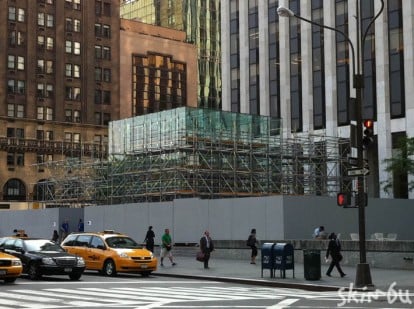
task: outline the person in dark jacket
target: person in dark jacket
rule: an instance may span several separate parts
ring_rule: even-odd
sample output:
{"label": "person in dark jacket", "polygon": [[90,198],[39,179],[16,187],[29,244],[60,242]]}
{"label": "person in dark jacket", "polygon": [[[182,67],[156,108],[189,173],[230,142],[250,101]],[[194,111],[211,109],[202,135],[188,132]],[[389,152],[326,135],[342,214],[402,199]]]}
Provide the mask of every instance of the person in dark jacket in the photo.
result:
{"label": "person in dark jacket", "polygon": [[257,256],[258,252],[257,245],[258,242],[256,238],[256,229],[252,228],[251,233],[248,238],[247,243],[247,247],[248,245],[251,249],[251,259],[250,264],[256,264],[255,260]]}
{"label": "person in dark jacket", "polygon": [[334,267],[335,266],[340,274],[341,277],[347,276],[346,275],[342,270],[339,263],[342,259],[341,250],[341,246],[336,234],[332,232],[329,236],[329,241],[328,248],[326,254],[326,259],[328,259],[330,255],[331,257],[331,262],[329,267],[326,273],[326,275],[330,277],[332,271]]}
{"label": "person in dark jacket", "polygon": [[146,249],[152,252],[154,252],[154,242],[155,234],[153,230],[151,229],[154,227],[150,226],[149,227],[144,240],[146,243]]}
{"label": "person in dark jacket", "polygon": [[200,248],[201,252],[204,254],[204,268],[207,269],[210,267],[208,265],[210,257],[210,253],[214,250],[214,246],[208,230],[207,229],[204,233],[203,237],[201,237],[200,242]]}

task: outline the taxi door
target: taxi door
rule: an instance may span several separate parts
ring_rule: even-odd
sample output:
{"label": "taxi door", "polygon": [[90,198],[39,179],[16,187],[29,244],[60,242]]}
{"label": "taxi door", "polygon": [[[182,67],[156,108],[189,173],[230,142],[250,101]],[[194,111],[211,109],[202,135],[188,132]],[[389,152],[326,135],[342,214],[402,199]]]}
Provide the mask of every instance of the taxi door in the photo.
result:
{"label": "taxi door", "polygon": [[107,249],[103,240],[98,236],[92,236],[92,239],[90,243],[89,250],[90,265],[90,269],[95,269],[100,270],[103,268],[103,264],[106,258],[107,254]]}

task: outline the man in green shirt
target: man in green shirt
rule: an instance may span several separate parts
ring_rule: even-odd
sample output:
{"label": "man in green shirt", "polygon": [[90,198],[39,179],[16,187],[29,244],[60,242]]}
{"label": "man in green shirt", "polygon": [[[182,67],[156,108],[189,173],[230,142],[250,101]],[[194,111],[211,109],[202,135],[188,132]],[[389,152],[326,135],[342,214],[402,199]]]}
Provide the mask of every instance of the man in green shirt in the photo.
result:
{"label": "man in green shirt", "polygon": [[161,266],[164,266],[163,261],[166,256],[168,256],[168,257],[171,262],[172,266],[174,266],[177,264],[173,261],[172,248],[172,241],[171,236],[169,232],[169,229],[167,228],[162,236],[161,254],[160,258],[161,262]]}

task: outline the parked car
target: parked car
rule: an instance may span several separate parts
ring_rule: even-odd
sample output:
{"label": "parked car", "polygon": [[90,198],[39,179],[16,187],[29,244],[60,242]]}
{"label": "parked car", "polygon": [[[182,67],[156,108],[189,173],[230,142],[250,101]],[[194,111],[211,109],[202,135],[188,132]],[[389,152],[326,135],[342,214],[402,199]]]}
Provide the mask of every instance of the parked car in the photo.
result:
{"label": "parked car", "polygon": [[23,273],[27,273],[32,280],[40,278],[43,275],[68,275],[71,280],[76,280],[80,279],[85,269],[85,263],[83,259],[67,252],[59,245],[46,239],[26,238],[14,237],[6,237],[0,240],[0,248],[5,252],[18,258],[21,260],[23,268]]}
{"label": "parked car", "polygon": [[14,256],[5,253],[1,251],[0,252],[0,280],[4,280],[7,283],[11,283],[13,282],[21,275],[22,271],[22,264],[19,258],[17,258]]}
{"label": "parked car", "polygon": [[62,243],[62,247],[71,253],[83,257],[86,264],[86,269],[91,270],[97,270],[107,276],[114,276],[119,272],[128,272],[139,273],[144,276],[148,276],[157,269],[157,259],[152,252],[144,248],[131,238],[126,235],[112,231],[102,231],[104,232],[73,233],[67,236]]}

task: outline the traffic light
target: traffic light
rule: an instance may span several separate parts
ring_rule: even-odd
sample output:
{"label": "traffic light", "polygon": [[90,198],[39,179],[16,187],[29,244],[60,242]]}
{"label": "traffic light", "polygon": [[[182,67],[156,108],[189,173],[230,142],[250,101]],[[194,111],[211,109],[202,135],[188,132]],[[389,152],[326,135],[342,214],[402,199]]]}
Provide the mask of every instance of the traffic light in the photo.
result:
{"label": "traffic light", "polygon": [[338,206],[345,207],[351,205],[351,193],[341,192],[337,194],[337,202]]}
{"label": "traffic light", "polygon": [[374,141],[374,121],[371,119],[366,119],[368,120],[364,120],[363,124],[364,126],[364,130],[363,132],[364,134],[362,142],[364,148],[368,148]]}

